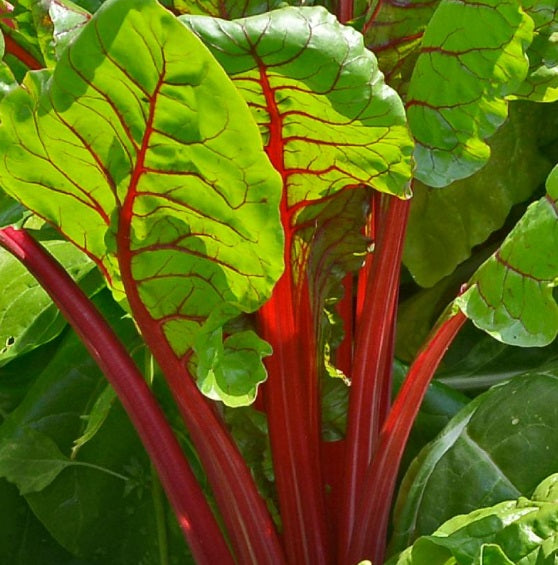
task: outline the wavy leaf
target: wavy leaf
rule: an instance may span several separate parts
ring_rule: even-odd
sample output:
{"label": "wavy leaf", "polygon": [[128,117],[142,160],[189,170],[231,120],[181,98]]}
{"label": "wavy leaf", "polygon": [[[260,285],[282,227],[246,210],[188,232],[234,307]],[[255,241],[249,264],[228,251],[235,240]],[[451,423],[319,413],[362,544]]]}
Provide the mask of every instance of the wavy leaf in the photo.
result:
{"label": "wavy leaf", "polygon": [[69,239],[93,258],[107,277],[117,297],[123,298],[124,285],[146,311],[155,332],[169,342],[176,356],[187,358],[200,329],[210,317],[212,327],[243,312],[255,310],[268,296],[282,269],[282,236],[278,213],[280,180],[265,156],[257,128],[246,106],[227,77],[198,39],[154,0],[107,1],[62,56],[52,76],[33,72],[23,87],[6,96],[1,112],[0,145],[5,155],[0,171],[0,182],[5,190],[59,228]]}
{"label": "wavy leaf", "polygon": [[496,230],[502,227],[513,205],[527,200],[540,186],[550,171],[553,164],[539,150],[539,125],[548,118],[549,108],[543,108],[546,112],[540,112],[538,105],[513,103],[510,107],[509,119],[490,140],[491,156],[485,167],[469,178],[454,182],[443,190],[428,187],[418,182],[414,183],[414,197],[412,201],[403,261],[419,285],[429,287],[453,272],[458,265],[470,256],[474,247],[482,243]]}
{"label": "wavy leaf", "polygon": [[431,533],[450,517],[521,495],[530,497],[539,482],[552,473],[558,466],[558,437],[554,431],[558,414],[558,379],[554,371],[543,374],[534,373],[516,377],[507,383],[493,388],[475,399],[456,416],[435,440],[424,449],[411,467],[402,485],[396,507],[392,545],[394,550],[401,550],[412,542],[417,536]]}
{"label": "wavy leaf", "polygon": [[530,207],[496,252],[480,267],[469,283],[470,288],[455,301],[476,326],[504,343],[526,346],[543,346],[553,341],[558,334],[558,305],[553,296],[553,289],[558,283],[558,257],[554,251],[558,246],[558,167],[554,167],[547,180],[547,194]]}
{"label": "wavy leaf", "polygon": [[385,85],[374,56],[365,49],[361,35],[351,28],[340,25],[334,17],[321,7],[309,8],[286,8],[258,16],[230,22],[206,17],[185,16],[180,18],[200,36],[229,74],[248,103],[258,123],[272,162],[283,175],[290,209],[330,195],[348,186],[368,185],[378,190],[404,197],[409,196],[411,142],[406,129],[403,107],[397,94]]}
{"label": "wavy leaf", "polygon": [[558,5],[555,0],[540,3],[536,0],[526,0],[521,3],[524,9],[534,21],[535,28],[533,41],[527,52],[529,60],[529,73],[525,80],[511,98],[522,98],[542,102],[550,102],[558,100],[558,46],[556,38],[556,31],[558,31],[558,22],[556,16]]}
{"label": "wavy leaf", "polygon": [[[556,501],[542,500],[534,495],[532,500],[521,498],[516,501],[506,501],[491,507],[477,510],[465,515],[455,517],[444,524],[430,536],[421,537],[397,558],[390,560],[387,565],[440,565],[452,562],[468,565],[512,565],[518,563],[554,563],[558,553],[558,505]],[[543,482],[537,489],[545,487]],[[548,479],[555,480],[556,474]]]}
{"label": "wavy leaf", "polygon": [[505,96],[514,92],[527,74],[528,62],[524,53],[532,39],[533,23],[514,0],[484,0],[480,2],[442,0],[430,21],[423,37],[421,49],[410,83],[407,104],[409,123],[416,141],[415,158],[417,162],[416,177],[430,186],[443,187],[455,180],[469,176],[481,168],[488,159],[490,152],[484,140],[493,134],[504,121],[508,112]]}

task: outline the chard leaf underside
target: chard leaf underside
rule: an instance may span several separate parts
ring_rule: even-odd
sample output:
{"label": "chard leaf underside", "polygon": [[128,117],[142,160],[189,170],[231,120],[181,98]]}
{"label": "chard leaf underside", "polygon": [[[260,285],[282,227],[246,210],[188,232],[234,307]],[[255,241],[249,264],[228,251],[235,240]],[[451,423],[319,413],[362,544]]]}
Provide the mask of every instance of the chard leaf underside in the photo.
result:
{"label": "chard leaf underside", "polygon": [[442,0],[427,27],[409,86],[407,105],[409,123],[416,141],[415,157],[417,164],[416,177],[429,186],[443,187],[455,180],[469,176],[481,168],[488,159],[490,151],[484,140],[492,135],[503,123],[507,114],[507,103],[504,98],[516,90],[527,74],[528,64],[525,52],[532,39],[533,23],[515,0],[485,0],[479,1],[458,0]]}
{"label": "chard leaf underside", "polygon": [[456,300],[457,304],[476,326],[504,343],[523,346],[543,346],[552,342],[558,334],[558,305],[553,295],[553,289],[558,283],[558,256],[555,251],[558,247],[558,168],[554,167],[547,180],[547,194],[530,206],[500,247],[477,271],[469,283],[470,288]]}
{"label": "chard leaf underside", "polygon": [[6,96],[1,111],[0,146],[4,156],[0,169],[0,185],[10,194],[57,227],[96,262],[109,281],[116,297],[123,299],[125,291],[137,317],[139,310],[158,336],[167,340],[176,356],[186,360],[201,328],[209,320],[212,328],[241,313],[258,309],[282,271],[282,235],[278,211],[280,183],[263,150],[260,135],[242,98],[200,41],[154,0],[107,1],[63,55],[51,77],[47,72],[28,75],[25,85]]}

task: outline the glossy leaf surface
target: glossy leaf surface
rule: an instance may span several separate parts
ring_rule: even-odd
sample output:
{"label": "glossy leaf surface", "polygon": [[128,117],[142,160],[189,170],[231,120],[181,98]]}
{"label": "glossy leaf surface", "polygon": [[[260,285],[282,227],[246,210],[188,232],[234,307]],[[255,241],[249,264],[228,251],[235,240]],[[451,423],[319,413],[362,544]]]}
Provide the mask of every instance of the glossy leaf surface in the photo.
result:
{"label": "glossy leaf surface", "polygon": [[242,312],[255,310],[265,299],[282,270],[282,236],[278,215],[279,180],[263,151],[260,136],[246,106],[227,77],[196,37],[154,1],[134,0],[130,2],[107,1],[59,61],[53,76],[37,74],[29,77],[25,89],[18,89],[5,99],[0,140],[6,156],[0,168],[0,182],[7,191],[63,231],[68,238],[92,257],[107,277],[116,295],[122,298],[121,270],[129,287],[137,289],[140,301],[178,356],[187,355],[199,330],[210,316],[212,327]]}
{"label": "glossy leaf surface", "polygon": [[444,524],[431,536],[425,536],[420,538],[398,558],[391,559],[388,565],[434,565],[455,562],[465,565],[512,565],[516,563],[554,563],[558,553],[558,504],[547,489],[548,483],[556,480],[556,475],[552,475],[539,486],[531,499],[521,498],[516,501],[507,501],[488,508],[479,509],[469,514],[455,517]]}
{"label": "glossy leaf surface", "polygon": [[527,74],[528,62],[524,53],[532,39],[533,23],[514,0],[489,0],[477,2],[443,0],[430,21],[423,37],[419,55],[410,83],[407,102],[409,123],[416,141],[415,157],[417,162],[416,177],[430,186],[443,187],[458,179],[466,177],[480,169],[488,159],[490,152],[484,140],[493,134],[506,118],[507,104],[504,98],[518,87]]}
{"label": "glossy leaf surface", "polygon": [[547,180],[547,194],[537,202],[531,205],[501,246],[479,269],[469,283],[470,287],[456,302],[463,311],[477,326],[504,343],[526,346],[541,346],[552,342],[558,333],[558,305],[553,296],[553,287],[558,283],[558,255],[550,250],[558,249],[558,168],[554,168]]}
{"label": "glossy leaf surface", "polygon": [[423,450],[411,467],[402,486],[396,508],[393,544],[393,550],[401,550],[420,535],[431,533],[450,517],[520,496],[531,496],[538,483],[553,472],[558,464],[558,441],[554,428],[558,412],[558,379],[553,372],[543,374],[532,374],[515,378],[505,384],[495,387],[472,402],[459,413],[433,442]]}

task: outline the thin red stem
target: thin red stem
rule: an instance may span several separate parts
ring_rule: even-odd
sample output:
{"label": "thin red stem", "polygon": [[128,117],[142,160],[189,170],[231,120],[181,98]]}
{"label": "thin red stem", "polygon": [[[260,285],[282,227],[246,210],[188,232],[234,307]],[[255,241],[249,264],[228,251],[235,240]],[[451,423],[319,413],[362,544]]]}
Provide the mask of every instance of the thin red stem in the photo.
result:
{"label": "thin red stem", "polygon": [[371,271],[368,281],[361,315],[357,327],[348,421],[342,517],[340,523],[340,556],[343,557],[351,542],[351,535],[361,527],[355,519],[357,505],[362,497],[361,490],[367,468],[376,448],[381,425],[380,416],[386,409],[381,407],[385,402],[389,384],[383,381],[391,377],[391,358],[397,298],[399,285],[400,265],[409,208],[409,201],[390,196],[385,219],[385,223],[376,243]]}
{"label": "thin red stem", "polygon": [[383,427],[376,454],[368,470],[360,494],[361,502],[358,507],[355,520],[359,527],[355,529],[345,563],[353,564],[363,559],[369,559],[374,563],[383,563],[386,544],[386,538],[389,516],[398,470],[408,437],[424,396],[434,374],[446,351],[466,320],[465,315],[459,310],[439,326],[413,363]]}
{"label": "thin red stem", "polygon": [[22,262],[48,293],[76,332],[115,390],[138,433],[159,474],[161,482],[175,511],[180,526],[197,563],[212,565],[216,563],[233,564],[233,559],[200,487],[164,415],[148,386],[129,355],[107,323],[77,285],[51,255],[25,231],[8,227],[0,230],[0,245]]}
{"label": "thin red stem", "polygon": [[39,70],[44,68],[44,64],[40,62],[30,53],[21,46],[8,34],[4,32],[5,51],[18,59],[31,70]]}
{"label": "thin red stem", "polygon": [[353,0],[339,0],[337,17],[341,23],[345,24],[353,19],[354,12],[353,7]]}

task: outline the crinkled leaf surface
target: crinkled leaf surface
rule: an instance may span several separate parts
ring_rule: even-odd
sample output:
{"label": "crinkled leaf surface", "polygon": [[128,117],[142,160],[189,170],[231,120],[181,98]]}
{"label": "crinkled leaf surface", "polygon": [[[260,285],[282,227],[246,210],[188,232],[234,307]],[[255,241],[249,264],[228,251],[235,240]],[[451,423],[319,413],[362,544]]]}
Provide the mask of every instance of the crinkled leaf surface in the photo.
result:
{"label": "crinkled leaf surface", "polygon": [[[65,328],[66,322],[48,295],[24,267],[7,251],[0,249],[0,311],[0,367],[11,360],[55,338]],[[56,240],[43,242],[50,253],[63,264],[67,271],[90,297],[105,285],[95,268],[94,262],[67,241]]]}
{"label": "crinkled leaf surface", "polygon": [[524,0],[521,5],[534,21],[535,27],[533,41],[527,52],[529,60],[529,73],[525,80],[514,94],[515,97],[544,102],[551,102],[558,99],[558,47],[556,35],[558,24],[556,13],[558,6],[556,0],[552,0],[542,3],[535,0]]}
{"label": "crinkled leaf surface", "polygon": [[200,36],[231,77],[250,107],[260,127],[270,159],[283,176],[288,198],[287,205],[292,212],[310,201],[323,198],[348,186],[363,184],[403,197],[408,196],[411,144],[406,127],[402,103],[396,93],[385,85],[374,56],[364,47],[362,36],[351,28],[340,25],[334,17],[321,7],[303,8],[291,7],[231,22],[212,18],[187,16],[180,18]]}
{"label": "crinkled leaf surface", "polygon": [[[558,504],[555,500],[541,499],[534,494],[532,501],[525,498],[503,502],[494,506],[473,511],[469,514],[455,517],[444,524],[432,535],[419,538],[413,545],[399,556],[389,561],[389,565],[439,565],[456,562],[465,565],[512,565],[518,563],[554,563],[558,554]],[[555,474],[538,487],[537,492],[550,480],[555,480]]]}
{"label": "crinkled leaf surface", "polygon": [[533,23],[515,0],[483,0],[479,2],[442,0],[424,32],[419,56],[409,86],[407,105],[409,123],[416,141],[415,157],[417,164],[415,175],[421,181],[434,187],[443,187],[458,179],[466,177],[480,169],[488,159],[490,152],[484,140],[493,134],[506,118],[507,108],[505,96],[514,92],[527,74],[528,61],[524,53],[532,39]]}
{"label": "crinkled leaf surface", "polygon": [[558,469],[558,436],[555,431],[558,414],[558,379],[554,371],[543,374],[535,373],[517,377],[479,396],[460,412],[434,441],[426,447],[412,465],[403,482],[397,503],[394,521],[393,549],[398,552],[411,543],[417,536],[431,533],[450,517],[502,501],[532,494],[538,483]]}
{"label": "crinkled leaf surface", "polygon": [[553,288],[558,282],[558,193],[558,167],[552,171],[547,180],[547,194],[529,208],[498,250],[477,271],[469,283],[470,288],[456,300],[460,308],[477,326],[505,343],[526,346],[541,346],[552,342],[558,333],[558,305],[553,296]]}
{"label": "crinkled leaf surface", "polygon": [[389,1],[375,0],[370,3],[367,12],[363,31],[367,47],[376,54],[380,68],[385,75],[387,83],[397,89],[400,94],[406,93],[423,35],[429,21],[439,3],[439,0],[419,0]]}
{"label": "crinkled leaf surface", "polygon": [[250,405],[256,398],[258,385],[264,381],[267,375],[261,361],[263,357],[271,355],[272,351],[268,343],[262,340],[252,331],[243,331],[235,333],[223,340],[221,328],[209,334],[201,333],[193,349],[198,353],[197,360],[198,385],[200,389],[206,396],[215,400],[221,399],[227,405],[233,407]]}
{"label": "crinkled leaf surface", "polygon": [[286,2],[282,0],[175,0],[171,1],[173,9],[182,14],[206,15],[226,19],[234,19],[264,13],[276,9],[285,5],[285,3],[292,4],[296,2]]}
{"label": "crinkled leaf surface", "polygon": [[5,156],[0,167],[0,185],[40,215],[61,228],[68,238],[92,257],[107,276],[116,295],[122,297],[123,283],[129,292],[137,292],[156,332],[163,334],[178,357],[188,353],[200,328],[210,316],[213,324],[223,322],[242,311],[253,311],[266,299],[282,270],[282,237],[278,209],[280,183],[263,150],[259,133],[246,105],[220,67],[197,38],[154,0],[110,1],[104,4],[64,53],[52,76],[34,73],[23,87],[4,99],[0,144]]}
{"label": "crinkled leaf surface", "polygon": [[540,152],[538,145],[538,130],[543,120],[548,120],[549,107],[540,108],[537,104],[510,104],[510,114],[508,120],[490,141],[491,156],[485,167],[469,178],[454,182],[443,190],[428,187],[419,182],[415,182],[403,261],[419,285],[429,287],[454,271],[457,266],[471,255],[473,248],[482,243],[496,230],[502,227],[513,205],[528,199],[544,180],[550,171],[553,164]]}

